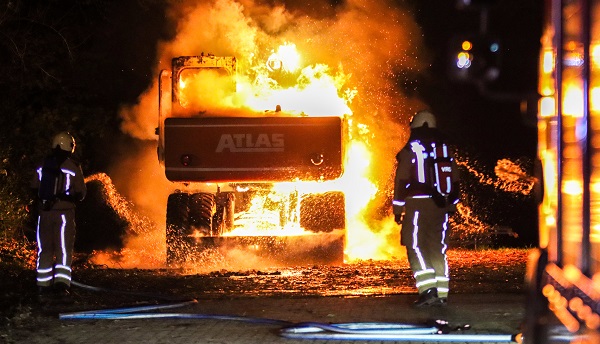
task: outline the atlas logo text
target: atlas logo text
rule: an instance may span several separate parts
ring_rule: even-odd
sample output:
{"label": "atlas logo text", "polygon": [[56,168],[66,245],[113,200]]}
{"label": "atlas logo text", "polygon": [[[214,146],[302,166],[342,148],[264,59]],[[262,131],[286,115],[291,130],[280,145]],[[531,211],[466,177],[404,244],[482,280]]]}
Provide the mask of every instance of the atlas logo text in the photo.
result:
{"label": "atlas logo text", "polygon": [[284,134],[254,134],[246,133],[244,134],[222,134],[217,145],[215,152],[219,153],[224,152],[284,152]]}

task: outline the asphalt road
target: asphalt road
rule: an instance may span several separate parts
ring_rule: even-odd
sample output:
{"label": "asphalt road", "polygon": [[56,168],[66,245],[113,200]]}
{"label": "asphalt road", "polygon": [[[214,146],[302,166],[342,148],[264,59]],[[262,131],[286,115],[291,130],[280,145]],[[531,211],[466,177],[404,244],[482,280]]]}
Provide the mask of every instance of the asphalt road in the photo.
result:
{"label": "asphalt road", "polygon": [[412,304],[416,295],[408,294],[381,296],[330,297],[246,297],[200,300],[190,303],[177,302],[152,305],[148,310],[144,304],[128,308],[96,310],[92,309],[83,313],[61,312],[61,304],[47,305],[43,317],[35,320],[35,329],[25,325],[9,329],[0,338],[6,343],[64,343],[115,343],[124,344],[143,343],[148,344],[171,343],[315,343],[370,343],[381,341],[420,343],[420,341],[407,339],[403,333],[393,334],[378,332],[380,336],[385,333],[385,338],[363,339],[364,334],[344,334],[345,338],[338,338],[340,334],[329,332],[317,333],[325,339],[310,339],[314,334],[291,334],[302,338],[288,338],[281,333],[282,329],[306,322],[315,322],[319,324],[355,324],[363,326],[373,323],[411,324],[423,327],[435,320],[444,320],[453,331],[449,334],[435,334],[436,338],[430,333],[423,342],[446,341],[452,335],[459,335],[457,343],[461,343],[460,338],[481,338],[483,343],[492,334],[506,339],[519,332],[524,316],[524,294],[453,294],[447,307],[414,308]]}

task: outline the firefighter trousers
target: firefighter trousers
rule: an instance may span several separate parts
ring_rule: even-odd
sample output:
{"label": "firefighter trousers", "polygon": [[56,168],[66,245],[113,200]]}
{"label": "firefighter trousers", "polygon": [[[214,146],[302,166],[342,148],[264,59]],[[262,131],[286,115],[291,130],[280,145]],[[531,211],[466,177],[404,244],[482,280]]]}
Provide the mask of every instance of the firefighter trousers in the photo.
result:
{"label": "firefighter trousers", "polygon": [[37,270],[37,285],[41,287],[48,287],[60,283],[70,287],[71,281],[71,268],[75,237],[75,209],[41,211],[38,218],[37,235],[38,252],[36,272]]}
{"label": "firefighter trousers", "polygon": [[438,207],[430,197],[422,199],[407,199],[405,206],[405,214],[402,222],[401,237],[401,242],[406,248],[409,262],[419,294],[431,288],[436,288],[439,298],[447,298],[449,290],[449,270],[446,252],[447,248],[446,239],[449,217],[446,209]]}

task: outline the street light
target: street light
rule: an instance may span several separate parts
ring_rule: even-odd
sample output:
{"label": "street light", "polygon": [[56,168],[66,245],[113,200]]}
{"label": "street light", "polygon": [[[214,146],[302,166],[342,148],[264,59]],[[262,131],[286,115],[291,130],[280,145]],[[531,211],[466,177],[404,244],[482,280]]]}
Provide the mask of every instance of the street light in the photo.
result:
{"label": "street light", "polygon": [[483,82],[485,83],[493,81],[499,77],[500,71],[501,50],[499,41],[487,36],[476,36],[472,37],[458,36],[452,40],[450,54],[452,55],[449,70],[450,77],[458,81],[479,83]]}

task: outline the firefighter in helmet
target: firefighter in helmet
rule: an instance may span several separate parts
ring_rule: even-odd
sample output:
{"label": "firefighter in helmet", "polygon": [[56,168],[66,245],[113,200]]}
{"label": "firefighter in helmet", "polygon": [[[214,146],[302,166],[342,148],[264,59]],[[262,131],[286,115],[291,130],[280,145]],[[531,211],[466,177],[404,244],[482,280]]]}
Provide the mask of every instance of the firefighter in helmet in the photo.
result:
{"label": "firefighter in helmet", "polygon": [[71,282],[71,267],[75,236],[75,211],[76,203],[82,201],[86,194],[86,187],[81,167],[72,157],[76,145],[74,137],[69,132],[61,132],[54,137],[51,150],[44,160],[37,168],[31,186],[38,200],[38,216],[36,237],[38,246],[38,254],[36,268],[37,280],[40,296],[50,293],[68,296]]}
{"label": "firefighter in helmet", "polygon": [[419,294],[415,306],[431,306],[446,305],[449,291],[449,273],[446,252],[446,234],[448,227],[449,215],[456,210],[458,199],[458,173],[455,162],[445,138],[437,128],[435,115],[428,111],[420,111],[414,115],[410,123],[411,132],[409,140],[396,156],[397,166],[395,177],[394,194],[392,207],[396,222],[401,226],[401,244],[406,247],[409,262]]}

